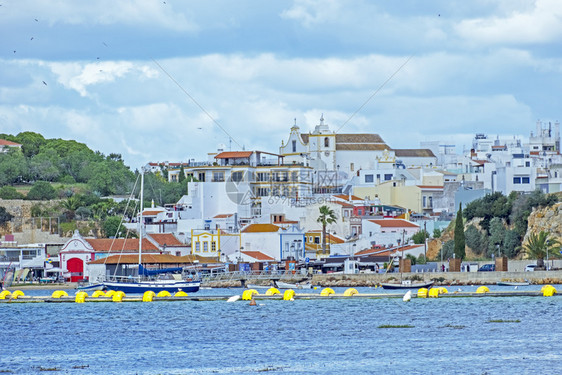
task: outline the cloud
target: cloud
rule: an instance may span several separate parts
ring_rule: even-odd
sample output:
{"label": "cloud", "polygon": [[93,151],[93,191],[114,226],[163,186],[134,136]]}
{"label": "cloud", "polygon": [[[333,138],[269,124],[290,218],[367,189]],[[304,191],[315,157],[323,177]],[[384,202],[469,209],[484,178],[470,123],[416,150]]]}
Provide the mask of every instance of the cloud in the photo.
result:
{"label": "cloud", "polygon": [[49,63],[48,65],[53,73],[57,76],[57,81],[65,87],[77,91],[80,95],[84,97],[88,95],[86,88],[89,86],[109,82],[114,82],[116,79],[124,77],[127,73],[139,73],[138,76],[149,78],[153,78],[159,75],[157,71],[144,65],[139,66],[127,61],[103,61],[105,62],[83,64],[78,62],[66,63]]}
{"label": "cloud", "polygon": [[547,43],[559,40],[562,35],[562,2],[555,0],[536,0],[532,9],[515,9],[511,8],[511,12],[503,15],[495,15],[485,18],[479,18],[464,20],[457,25],[456,31],[461,37],[473,44],[477,45]]}

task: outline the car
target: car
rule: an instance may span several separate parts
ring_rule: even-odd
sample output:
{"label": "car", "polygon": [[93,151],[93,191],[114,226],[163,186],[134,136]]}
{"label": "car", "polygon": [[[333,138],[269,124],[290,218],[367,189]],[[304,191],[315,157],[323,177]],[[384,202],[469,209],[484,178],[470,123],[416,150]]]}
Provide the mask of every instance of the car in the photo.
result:
{"label": "car", "polygon": [[525,267],[525,272],[527,272],[534,271],[537,266],[536,264],[530,264]]}
{"label": "car", "polygon": [[478,270],[479,272],[488,271],[495,271],[495,264],[483,264]]}

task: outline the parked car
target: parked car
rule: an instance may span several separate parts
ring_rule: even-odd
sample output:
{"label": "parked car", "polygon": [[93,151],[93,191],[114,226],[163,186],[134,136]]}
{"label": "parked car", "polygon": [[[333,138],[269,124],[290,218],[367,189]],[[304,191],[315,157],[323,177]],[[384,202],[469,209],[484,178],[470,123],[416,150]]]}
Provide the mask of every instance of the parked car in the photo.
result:
{"label": "parked car", "polygon": [[495,271],[495,264],[484,264],[486,265],[482,265],[478,270],[479,272],[486,271]]}
{"label": "parked car", "polygon": [[530,264],[525,267],[525,272],[527,272],[534,271],[537,266],[536,264]]}

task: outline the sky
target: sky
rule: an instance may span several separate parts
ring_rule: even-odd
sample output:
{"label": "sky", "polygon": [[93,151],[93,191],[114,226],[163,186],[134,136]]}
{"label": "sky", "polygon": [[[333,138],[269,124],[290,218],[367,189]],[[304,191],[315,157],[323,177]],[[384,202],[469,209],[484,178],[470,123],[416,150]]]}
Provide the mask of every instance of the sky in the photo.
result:
{"label": "sky", "polygon": [[427,0],[421,1],[305,0],[283,1],[243,0],[144,0],[134,1],[0,0],[0,133],[39,132],[46,138],[73,139],[105,154],[118,153],[133,170],[149,162],[203,161],[222,144],[226,150],[258,150],[276,153],[296,122],[302,132],[313,131],[322,115],[332,130],[341,133],[378,133],[391,148],[419,148],[422,141],[436,141],[457,145],[457,151],[469,147],[476,132],[491,136],[528,138],[538,120],[546,124],[560,120],[562,77],[562,0]]}

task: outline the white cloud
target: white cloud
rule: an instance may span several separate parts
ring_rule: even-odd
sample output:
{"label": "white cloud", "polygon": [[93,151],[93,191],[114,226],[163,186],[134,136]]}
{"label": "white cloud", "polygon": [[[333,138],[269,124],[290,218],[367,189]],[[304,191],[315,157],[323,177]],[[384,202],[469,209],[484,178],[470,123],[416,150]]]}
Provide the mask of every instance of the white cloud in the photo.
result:
{"label": "white cloud", "polygon": [[533,9],[529,10],[525,7],[522,9],[514,9],[509,13],[502,15],[493,15],[487,18],[468,19],[461,22],[456,28],[456,30],[460,36],[474,44],[478,45],[501,44],[515,44],[546,43],[559,40],[562,35],[562,2],[555,0],[535,0]]}
{"label": "white cloud", "polygon": [[292,6],[288,9],[283,11],[281,14],[281,18],[292,19],[301,22],[306,27],[312,27],[336,19],[339,13],[340,15],[342,2],[334,0],[296,0]]}

